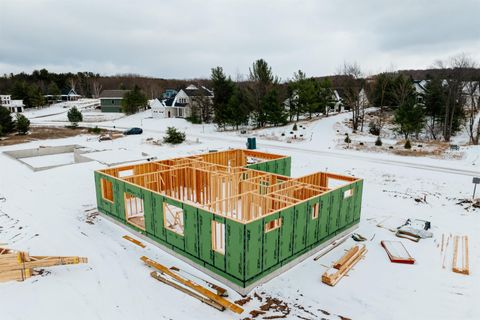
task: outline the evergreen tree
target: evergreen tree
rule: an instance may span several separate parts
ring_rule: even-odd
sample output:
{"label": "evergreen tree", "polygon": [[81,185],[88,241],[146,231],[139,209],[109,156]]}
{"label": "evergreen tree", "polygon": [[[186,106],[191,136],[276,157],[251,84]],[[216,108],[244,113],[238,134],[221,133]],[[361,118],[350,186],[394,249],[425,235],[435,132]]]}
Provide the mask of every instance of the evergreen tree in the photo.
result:
{"label": "evergreen tree", "polygon": [[429,81],[426,86],[424,96],[425,111],[427,118],[428,116],[427,127],[432,138],[436,140],[438,136],[442,129],[442,125],[444,118],[444,111],[446,100],[446,94],[445,89],[442,84],[442,80],[437,78],[436,78]]}
{"label": "evergreen tree", "polygon": [[138,85],[134,85],[134,89],[125,93],[121,103],[123,112],[128,115],[138,113],[139,109],[147,107],[148,100],[146,96],[142,91]]}
{"label": "evergreen tree", "polygon": [[68,111],[67,115],[68,119],[73,127],[77,127],[78,126],[78,122],[80,122],[83,120],[83,116],[81,112],[74,106]]}
{"label": "evergreen tree", "polygon": [[5,134],[10,133],[14,130],[14,123],[10,114],[10,111],[6,108],[0,106],[0,136]]}
{"label": "evergreen tree", "polygon": [[228,77],[225,74],[222,67],[216,67],[211,70],[211,77],[214,94],[213,102],[214,116],[214,122],[220,127],[225,127],[226,124],[231,123],[233,117],[232,113],[229,109],[229,102],[232,97],[234,89],[234,85],[232,80]]}
{"label": "evergreen tree", "polygon": [[168,127],[167,130],[166,134],[163,139],[165,143],[175,144],[179,144],[185,141],[186,137],[185,133],[183,132],[178,131],[175,127]]}
{"label": "evergreen tree", "polygon": [[61,92],[58,86],[55,82],[52,81],[49,85],[48,88],[48,94],[53,96],[56,101],[61,94]]}
{"label": "evergreen tree", "polygon": [[329,79],[324,79],[319,85],[319,104],[318,111],[323,113],[327,116],[330,109],[335,106],[335,101],[333,96],[333,92],[331,83]]}
{"label": "evergreen tree", "polygon": [[243,91],[239,86],[235,86],[232,94],[227,104],[227,110],[226,114],[228,124],[232,125],[238,130],[239,125],[247,124],[249,119],[249,109],[246,102],[245,96]]}
{"label": "evergreen tree", "polygon": [[397,126],[397,131],[403,135],[407,141],[411,134],[417,134],[423,129],[424,125],[424,117],[425,117],[423,104],[418,104],[415,97],[409,97],[399,106],[395,113],[394,121]]}
{"label": "evergreen tree", "polygon": [[264,127],[267,122],[267,117],[264,109],[265,103],[265,98],[268,92],[273,89],[274,86],[278,84],[278,78],[273,75],[271,68],[265,60],[261,59],[255,61],[249,71],[249,98],[257,127]]}
{"label": "evergreen tree", "polygon": [[283,104],[279,102],[278,95],[276,89],[271,89],[262,100],[261,106],[265,116],[265,122],[271,124],[275,126],[282,125],[286,124],[287,122],[288,115]]}
{"label": "evergreen tree", "polygon": [[29,119],[22,114],[19,113],[18,115],[17,113],[15,125],[18,133],[21,134],[26,134],[29,130],[30,126],[30,122]]}

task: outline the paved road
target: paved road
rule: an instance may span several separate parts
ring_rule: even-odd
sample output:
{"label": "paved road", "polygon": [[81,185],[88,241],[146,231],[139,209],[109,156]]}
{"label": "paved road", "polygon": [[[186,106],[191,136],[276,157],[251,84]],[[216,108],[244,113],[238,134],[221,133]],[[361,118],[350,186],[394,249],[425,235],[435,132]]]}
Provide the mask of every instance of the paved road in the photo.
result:
{"label": "paved road", "polygon": [[[319,156],[328,157],[335,159],[352,159],[354,156],[356,160],[363,161],[370,163],[390,165],[431,171],[443,173],[455,174],[469,176],[480,176],[480,169],[462,169],[454,166],[444,165],[432,165],[401,160],[389,159],[383,159],[378,155],[367,155],[366,153],[358,152],[353,153],[336,150],[316,150],[305,147],[292,145],[284,145],[272,143],[261,140],[257,142],[257,146],[261,147],[287,151],[292,151]],[[205,139],[211,139],[223,141],[230,143],[236,143],[245,144],[245,138],[226,135],[216,134],[189,133],[188,136],[191,137]],[[100,125],[93,123],[82,123],[82,126],[93,127],[97,126],[101,128],[109,129],[113,129],[114,126],[104,125]],[[143,129],[145,133],[161,134],[165,134],[164,130]],[[64,126],[66,123],[42,122],[40,125]],[[130,127],[115,126],[115,129],[124,130]]]}

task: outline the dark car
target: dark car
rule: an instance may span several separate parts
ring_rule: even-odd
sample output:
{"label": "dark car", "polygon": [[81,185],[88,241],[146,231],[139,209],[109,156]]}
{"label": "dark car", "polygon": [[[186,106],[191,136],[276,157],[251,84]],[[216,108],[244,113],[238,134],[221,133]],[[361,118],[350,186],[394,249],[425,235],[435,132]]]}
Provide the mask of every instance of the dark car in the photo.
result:
{"label": "dark car", "polygon": [[143,129],[136,127],[132,128],[131,128],[125,131],[124,132],[125,135],[132,135],[141,134],[143,133]]}

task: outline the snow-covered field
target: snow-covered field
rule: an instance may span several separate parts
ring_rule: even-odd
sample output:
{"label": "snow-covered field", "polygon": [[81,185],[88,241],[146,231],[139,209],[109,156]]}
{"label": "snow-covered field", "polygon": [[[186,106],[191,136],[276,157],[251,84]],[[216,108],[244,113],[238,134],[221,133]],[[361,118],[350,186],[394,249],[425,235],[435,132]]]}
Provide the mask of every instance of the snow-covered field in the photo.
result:
{"label": "snow-covered field", "polygon": [[[476,303],[480,294],[480,245],[480,211],[468,211],[455,203],[472,195],[472,176],[480,174],[478,166],[480,152],[478,147],[468,147],[462,159],[435,159],[420,157],[402,157],[389,154],[365,153],[334,148],[343,134],[336,131],[347,113],[311,123],[308,129],[312,139],[297,143],[258,138],[257,145],[261,151],[292,155],[292,175],[297,176],[323,170],[354,175],[365,178],[361,223],[358,232],[367,238],[368,253],[345,278],[332,288],[320,282],[321,274],[355,242],[351,239],[316,262],[311,258],[254,290],[262,296],[269,295],[283,300],[292,309],[287,319],[339,319],[338,315],[354,319],[480,319],[480,307]],[[89,264],[52,268],[50,274],[32,278],[24,282],[0,283],[1,319],[241,319],[251,316],[247,313],[260,305],[256,299],[245,305],[246,314],[236,315],[227,311],[221,313],[183,294],[152,279],[139,257],[146,255],[166,265],[174,265],[206,278],[202,273],[152,245],[142,249],[122,239],[128,231],[100,217],[95,218],[93,225],[85,222],[90,209],[96,207],[93,171],[106,166],[96,161],[69,165],[35,173],[17,161],[0,152],[0,196],[7,199],[0,204],[0,243],[39,255],[71,255],[88,256]],[[143,127],[144,135],[99,142],[89,136],[34,142],[0,148],[0,151],[31,148],[41,145],[58,145],[77,144],[98,150],[114,150],[112,159],[101,159],[114,162],[115,151],[125,149],[134,154],[144,153],[161,159],[232,147],[244,147],[246,138],[235,133],[218,133],[212,125],[192,125],[180,119],[150,119],[148,112],[97,124],[106,127],[125,128],[135,126]],[[401,240],[417,262],[413,265],[391,264],[379,240],[400,240],[392,233],[375,225],[388,216],[399,218],[417,218],[431,221],[434,237],[416,242]],[[451,272],[452,246],[448,247],[444,268],[440,246],[442,235],[468,235],[470,240],[470,276],[461,275]],[[188,138],[199,142],[174,147],[167,145],[158,146],[146,142],[146,138],[161,139],[167,127],[172,125],[186,132]],[[31,119],[36,124],[52,124],[53,120],[46,117]],[[230,299],[235,300],[241,298],[230,290]],[[416,198],[427,200],[418,202]]]}

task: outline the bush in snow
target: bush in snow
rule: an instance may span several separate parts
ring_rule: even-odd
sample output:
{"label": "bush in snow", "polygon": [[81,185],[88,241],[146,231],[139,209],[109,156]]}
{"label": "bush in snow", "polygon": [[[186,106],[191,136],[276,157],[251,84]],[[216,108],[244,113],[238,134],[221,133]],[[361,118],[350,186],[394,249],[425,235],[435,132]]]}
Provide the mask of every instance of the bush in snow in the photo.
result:
{"label": "bush in snow", "polygon": [[0,107],[0,136],[11,132],[14,130],[14,123],[10,114],[10,112],[7,108]]}
{"label": "bush in snow", "polygon": [[380,136],[378,136],[375,142],[375,145],[378,146],[382,146],[382,142]]}
{"label": "bush in snow", "polygon": [[411,149],[412,145],[411,147],[411,143],[410,140],[406,140],[404,147],[406,149]]}
{"label": "bush in snow", "polygon": [[179,131],[174,127],[168,127],[167,129],[167,133],[165,137],[163,139],[165,143],[175,144],[179,144],[185,141],[186,137],[185,133]]}
{"label": "bush in snow", "polygon": [[350,144],[351,143],[351,139],[350,139],[348,134],[347,134],[345,139],[344,140],[345,143]]}
{"label": "bush in snow", "polygon": [[29,119],[23,115],[21,114],[17,114],[16,123],[16,128],[18,133],[21,134],[25,134],[29,131],[30,123]]}
{"label": "bush in snow", "polygon": [[297,131],[298,130],[297,125],[296,123],[295,123],[292,129],[293,131]]}
{"label": "bush in snow", "polygon": [[379,123],[375,121],[371,121],[369,124],[369,132],[370,134],[378,136],[380,133],[380,127]]}
{"label": "bush in snow", "polygon": [[78,126],[78,122],[80,122],[83,120],[83,116],[81,112],[74,106],[68,111],[67,115],[68,119],[71,123],[73,127],[77,127]]}

